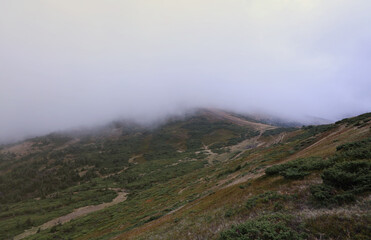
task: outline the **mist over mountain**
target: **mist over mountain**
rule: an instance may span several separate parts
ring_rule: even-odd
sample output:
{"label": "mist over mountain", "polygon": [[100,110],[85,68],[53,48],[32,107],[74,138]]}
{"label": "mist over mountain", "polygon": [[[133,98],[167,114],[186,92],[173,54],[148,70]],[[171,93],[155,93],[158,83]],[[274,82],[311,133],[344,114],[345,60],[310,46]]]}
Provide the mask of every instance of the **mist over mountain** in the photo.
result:
{"label": "mist over mountain", "polygon": [[84,137],[101,137],[120,136],[123,134],[141,131],[154,131],[161,128],[163,126],[174,122],[187,120],[194,117],[206,116],[214,120],[226,120],[234,123],[234,121],[225,117],[226,116],[234,116],[238,119],[242,119],[254,123],[261,123],[271,125],[277,127],[284,127],[288,128],[292,127],[297,128],[307,125],[318,125],[331,123],[331,121],[326,119],[307,116],[305,119],[295,121],[291,119],[283,118],[267,114],[247,113],[240,113],[214,108],[193,108],[181,111],[178,108],[177,113],[160,115],[155,118],[117,118],[113,120],[87,125],[75,126],[67,128],[47,131],[29,135],[16,135],[11,138],[4,139],[0,144],[12,144],[27,139],[31,139],[43,136],[43,135],[54,136],[63,136],[75,138]]}
{"label": "mist over mountain", "polygon": [[195,108],[218,108],[239,113],[267,114],[287,120],[300,122],[311,121],[307,116],[333,121],[371,111],[370,80],[371,32],[369,27],[371,3],[367,0],[353,1],[269,1],[265,0],[233,1],[211,0],[201,1],[108,1],[90,0],[50,2],[49,1],[3,1],[0,10],[0,141],[10,141],[61,130],[105,124],[116,119],[127,119],[144,123],[156,122],[171,115],[181,114]]}
{"label": "mist over mountain", "polygon": [[144,240],[193,239],[228,240],[301,240],[305,239],[370,240],[371,233],[371,0],[97,0],[63,0],[56,1],[34,0],[0,0],[0,239],[27,240],[71,239],[75,240]]}

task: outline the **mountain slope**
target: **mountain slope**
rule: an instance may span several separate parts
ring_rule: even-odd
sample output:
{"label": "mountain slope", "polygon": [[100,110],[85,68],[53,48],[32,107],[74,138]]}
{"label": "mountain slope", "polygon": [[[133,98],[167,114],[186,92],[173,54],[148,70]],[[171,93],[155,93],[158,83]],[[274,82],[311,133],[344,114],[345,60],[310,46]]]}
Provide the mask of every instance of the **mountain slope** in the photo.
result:
{"label": "mountain slope", "polygon": [[[225,175],[211,193],[194,201],[172,214],[121,235],[118,239],[136,238],[143,239],[211,239],[215,238],[226,239],[241,239],[246,228],[254,224],[269,223],[274,228],[272,221],[261,220],[262,217],[274,218],[273,223],[290,217],[289,226],[303,224],[304,228],[296,230],[305,238],[316,239],[324,238],[341,239],[368,239],[370,232],[369,227],[371,218],[369,205],[370,201],[369,194],[371,177],[366,169],[366,180],[360,184],[366,190],[348,194],[350,199],[341,200],[328,204],[324,198],[315,199],[311,191],[322,182],[321,175],[322,170],[314,168],[309,175],[302,176],[298,174],[265,175],[267,167],[274,166],[302,158],[306,162],[316,162],[310,158],[318,159],[316,164],[332,160],[341,162],[345,158],[350,161],[363,159],[370,164],[371,156],[370,122],[371,113],[360,117],[342,121],[334,125],[307,128],[286,134],[283,143],[265,148],[249,150],[242,158],[229,163],[226,170],[220,172],[216,176]],[[244,224],[247,220],[248,225],[233,228],[220,235],[220,230],[227,229],[233,224]],[[357,146],[344,152],[340,146],[350,146]],[[286,239],[301,239],[294,234]],[[345,192],[340,188],[331,190]],[[336,165],[336,162],[330,162],[329,166]],[[302,161],[299,165],[305,165]]]}
{"label": "mountain slope", "polygon": [[[321,235],[329,238],[334,237],[330,224],[341,222],[346,225],[337,224],[354,235],[356,230],[370,223],[370,210],[367,204],[368,199],[367,178],[362,182],[365,189],[354,192],[330,185],[319,185],[322,181],[321,173],[345,171],[347,164],[367,164],[370,159],[371,113],[327,125],[298,128],[279,128],[265,124],[249,121],[236,115],[218,110],[206,109],[184,118],[176,118],[154,129],[149,129],[117,122],[99,133],[70,135],[54,134],[29,140],[12,146],[3,146],[1,150],[0,167],[0,192],[1,208],[0,239],[8,239],[32,227],[36,229],[44,223],[68,214],[81,207],[111,202],[117,195],[115,189],[124,189],[128,194],[125,201],[64,224],[41,230],[27,238],[32,239],[68,238],[77,239],[176,239],[239,239],[234,234],[242,228],[236,226],[232,232],[226,231],[231,225],[253,220],[246,224],[259,228],[263,223],[273,229],[279,227],[288,231],[294,236],[305,235],[313,239]],[[316,222],[319,218],[329,223],[329,227],[323,229]],[[327,195],[326,201],[316,201],[313,196]],[[289,228],[301,222],[304,228]],[[281,226],[269,225],[273,218]],[[347,201],[340,201],[342,195],[350,197]],[[335,195],[327,196],[329,187]],[[334,177],[331,181],[325,180],[330,184],[336,182]]]}

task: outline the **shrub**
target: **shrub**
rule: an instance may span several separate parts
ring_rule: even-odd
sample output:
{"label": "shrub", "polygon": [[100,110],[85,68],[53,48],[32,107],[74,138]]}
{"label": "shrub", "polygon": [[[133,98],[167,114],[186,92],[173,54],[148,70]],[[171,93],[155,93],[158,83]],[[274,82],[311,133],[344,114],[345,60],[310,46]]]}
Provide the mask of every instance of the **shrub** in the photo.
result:
{"label": "shrub", "polygon": [[334,158],[337,162],[345,161],[349,161],[367,159],[371,159],[371,137],[360,141],[352,142],[344,144],[337,146],[337,153]]}
{"label": "shrub", "polygon": [[286,169],[286,165],[282,164],[278,165],[275,165],[266,169],[265,172],[266,175],[274,175],[278,174],[282,171]]}
{"label": "shrub", "polygon": [[356,188],[358,191],[362,191],[371,190],[371,161],[359,160],[361,161],[355,161],[339,163],[331,168],[327,169],[323,172],[322,177],[324,184],[328,185],[345,190],[348,190]]}
{"label": "shrub", "polygon": [[302,158],[286,163],[278,165],[273,166],[266,169],[265,172],[268,175],[274,175],[278,174],[286,178],[287,179],[301,179],[310,174],[310,171],[320,170],[332,165],[334,160],[330,159],[324,159],[316,157],[312,157],[310,158]]}
{"label": "shrub", "polygon": [[320,184],[318,185],[311,185],[310,190],[312,195],[312,199],[315,204],[321,206],[327,206],[340,205],[353,202],[355,200],[355,196],[353,193],[349,192],[340,191],[330,186],[324,184]]}
{"label": "shrub", "polygon": [[341,162],[326,170],[322,173],[323,184],[311,186],[312,199],[318,204],[324,206],[335,205],[339,205],[352,202],[356,199],[356,195],[366,192],[371,191],[371,162],[366,160],[358,160],[360,161]]}
{"label": "shrub", "polygon": [[306,239],[306,234],[302,233],[302,227],[293,221],[292,217],[285,215],[278,214],[280,215],[274,215],[264,216],[257,219],[250,220],[242,224],[234,226],[230,229],[225,231],[220,234],[219,240],[244,240],[248,239],[255,240],[253,239],[266,240],[295,240]]}
{"label": "shrub", "polygon": [[288,168],[280,173],[284,178],[289,179],[302,179],[306,176],[310,174],[310,172],[301,170],[302,169],[296,168]]}

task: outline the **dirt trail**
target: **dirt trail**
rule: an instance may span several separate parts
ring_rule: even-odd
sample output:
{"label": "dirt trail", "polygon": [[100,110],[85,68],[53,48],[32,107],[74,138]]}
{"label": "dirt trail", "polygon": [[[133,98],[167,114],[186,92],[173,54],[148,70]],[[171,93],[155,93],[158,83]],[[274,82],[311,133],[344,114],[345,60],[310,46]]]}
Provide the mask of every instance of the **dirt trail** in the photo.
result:
{"label": "dirt trail", "polygon": [[68,222],[72,220],[86,215],[90,213],[95,212],[114,205],[124,201],[127,199],[127,193],[122,189],[111,189],[117,191],[118,194],[117,197],[110,202],[108,203],[104,203],[97,205],[95,205],[87,206],[75,209],[73,212],[64,216],[59,217],[49,221],[39,226],[26,230],[25,232],[14,237],[13,240],[19,240],[37,233],[38,229],[43,230],[50,228],[59,224],[63,224]]}
{"label": "dirt trail", "polygon": [[143,156],[143,154],[138,154],[140,155],[136,155],[132,157],[127,161],[130,163],[134,163],[134,161],[138,158],[144,157]]}
{"label": "dirt trail", "polygon": [[238,178],[227,179],[229,180],[224,182],[227,182],[231,180],[232,180],[232,182],[222,187],[222,189],[226,188],[239,184],[243,183],[251,179],[255,179],[260,177],[264,175],[265,173],[264,169],[263,169],[256,173],[250,173],[242,177]]}
{"label": "dirt trail", "polygon": [[339,129],[334,132],[333,132],[328,135],[317,141],[313,144],[309,146],[305,149],[303,150],[306,151],[307,151],[318,145],[322,142],[332,137],[333,136],[338,134],[342,132],[345,128],[345,127],[343,124]]}
{"label": "dirt trail", "polygon": [[112,176],[121,174],[122,173],[128,169],[128,167],[124,167],[123,169],[117,172],[116,172],[102,176],[100,177],[103,179],[105,179]]}
{"label": "dirt trail", "polygon": [[259,146],[260,142],[257,140],[260,138],[261,134],[260,132],[260,135],[252,138],[247,139],[237,144],[230,147],[230,151],[233,152],[241,151],[240,152],[240,153],[233,157],[231,160],[237,159],[239,157],[244,153],[245,153],[245,151],[256,147]]}
{"label": "dirt trail", "polygon": [[326,136],[325,136],[317,141],[314,142],[314,143],[307,147],[292,155],[285,160],[285,162],[305,156],[308,152],[313,151],[314,148],[319,146],[322,143],[331,139],[335,136],[339,135],[340,134],[344,134],[344,132],[351,130],[346,128],[345,126],[341,126],[341,127]]}
{"label": "dirt trail", "polygon": [[277,144],[283,141],[287,134],[287,133],[284,132],[280,134],[279,133],[278,137],[273,140],[272,145]]}
{"label": "dirt trail", "polygon": [[214,164],[213,163],[213,161],[215,157],[216,156],[219,154],[215,153],[211,150],[204,144],[203,145],[203,149],[204,147],[203,152],[206,152],[204,153],[208,154],[207,160],[210,165]]}

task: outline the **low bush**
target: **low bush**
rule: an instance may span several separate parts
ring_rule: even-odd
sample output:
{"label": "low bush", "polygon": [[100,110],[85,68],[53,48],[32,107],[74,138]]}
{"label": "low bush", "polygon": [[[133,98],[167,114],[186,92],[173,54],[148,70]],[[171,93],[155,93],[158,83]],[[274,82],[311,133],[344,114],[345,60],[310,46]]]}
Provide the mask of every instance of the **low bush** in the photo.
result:
{"label": "low bush", "polygon": [[364,191],[371,190],[371,162],[366,160],[355,161],[345,162],[339,163],[328,169],[323,172],[322,177],[324,184],[345,190],[350,190],[363,192]]}
{"label": "low bush", "polygon": [[279,173],[286,179],[302,179],[306,176],[310,174],[310,172],[302,170],[303,169],[297,168],[289,168]]}
{"label": "low bush", "polygon": [[286,169],[288,167],[284,164],[278,164],[280,165],[275,165],[270,167],[265,170],[265,174],[268,175],[274,175],[278,174],[282,171]]}
{"label": "low bush", "polygon": [[354,160],[371,159],[371,138],[368,138],[363,140],[344,144],[337,146],[337,153],[335,156],[336,161],[340,162],[341,161],[350,161]]}
{"label": "low bush", "polygon": [[337,146],[336,150],[338,151],[343,150],[347,150],[358,149],[365,146],[369,145],[371,142],[371,138],[368,138],[360,141],[352,142],[344,144]]}
{"label": "low bush", "polygon": [[311,185],[310,189],[312,196],[313,201],[314,199],[314,204],[320,206],[331,206],[340,205],[353,202],[355,200],[355,196],[353,193],[342,191],[340,191],[330,186],[323,184],[320,184],[316,185]]}
{"label": "low bush", "polygon": [[276,165],[270,167],[265,170],[266,175],[274,175],[278,174],[286,178],[287,179],[301,179],[310,174],[310,171],[321,170],[332,165],[334,160],[330,159],[324,159],[316,157],[311,157],[313,158],[305,158],[297,159],[293,161],[287,163]]}
{"label": "low bush", "polygon": [[315,185],[311,186],[312,198],[316,204],[321,206],[338,205],[353,202],[356,198],[357,195],[371,191],[371,162],[366,160],[360,160],[358,161],[342,162],[337,164],[332,167],[325,170],[322,175],[323,183],[319,185]]}
{"label": "low bush", "polygon": [[242,224],[234,226],[230,229],[222,232],[220,235],[219,240],[244,240],[248,239],[255,240],[253,239],[266,240],[297,240],[306,239],[307,235],[303,233],[303,229],[301,225],[296,223],[292,217],[287,215],[277,214],[275,215],[270,215],[261,217],[257,219],[250,220]]}

